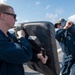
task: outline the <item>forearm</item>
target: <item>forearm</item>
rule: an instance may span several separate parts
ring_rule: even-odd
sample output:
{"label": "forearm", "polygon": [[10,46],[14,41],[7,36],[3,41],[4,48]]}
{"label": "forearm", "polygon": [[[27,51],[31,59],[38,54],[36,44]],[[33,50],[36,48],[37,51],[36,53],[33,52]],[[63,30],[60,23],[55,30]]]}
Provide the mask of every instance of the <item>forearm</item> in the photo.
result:
{"label": "forearm", "polygon": [[55,35],[56,39],[59,40],[60,40],[60,39],[63,35],[65,33],[66,29],[61,29],[57,31]]}
{"label": "forearm", "polygon": [[[0,43],[0,55],[1,59],[7,62],[11,63],[15,63],[19,64],[24,63],[30,60],[31,60],[32,56],[32,50],[30,45],[26,39],[22,38],[20,40],[20,44],[11,42],[6,42],[8,43],[4,42]],[[1,41],[0,40],[0,42],[1,42]]]}

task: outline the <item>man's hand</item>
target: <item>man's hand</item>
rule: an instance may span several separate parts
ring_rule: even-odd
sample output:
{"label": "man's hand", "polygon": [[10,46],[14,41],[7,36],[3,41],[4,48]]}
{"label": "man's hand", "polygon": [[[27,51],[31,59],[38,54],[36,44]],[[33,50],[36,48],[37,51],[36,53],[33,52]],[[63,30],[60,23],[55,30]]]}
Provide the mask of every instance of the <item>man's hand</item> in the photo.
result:
{"label": "man's hand", "polygon": [[21,30],[17,31],[18,38],[25,37],[25,33],[24,30]]}
{"label": "man's hand", "polygon": [[69,21],[68,21],[64,27],[64,29],[66,29],[70,28],[73,24],[73,22]]}
{"label": "man's hand", "polygon": [[37,55],[38,59],[39,59],[44,63],[42,64],[46,64],[47,60],[48,60],[48,56],[46,54],[44,58],[42,54],[43,53],[38,53]]}

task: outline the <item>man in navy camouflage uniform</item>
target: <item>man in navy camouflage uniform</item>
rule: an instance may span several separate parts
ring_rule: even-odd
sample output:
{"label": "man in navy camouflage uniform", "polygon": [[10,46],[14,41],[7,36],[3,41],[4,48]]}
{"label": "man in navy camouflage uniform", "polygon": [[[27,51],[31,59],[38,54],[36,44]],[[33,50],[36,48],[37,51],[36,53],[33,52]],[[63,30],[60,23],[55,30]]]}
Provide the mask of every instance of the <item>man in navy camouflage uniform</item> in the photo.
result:
{"label": "man in navy camouflage uniform", "polygon": [[62,19],[61,19],[55,24],[55,28],[58,28],[57,32],[56,30],[56,35],[55,36],[59,43],[61,47],[64,54],[63,55],[63,59],[61,71],[61,75],[70,75],[71,71],[72,69],[72,74],[71,75],[75,75],[75,32],[72,30],[71,29],[73,25],[73,22],[69,21],[63,26],[61,22]]}

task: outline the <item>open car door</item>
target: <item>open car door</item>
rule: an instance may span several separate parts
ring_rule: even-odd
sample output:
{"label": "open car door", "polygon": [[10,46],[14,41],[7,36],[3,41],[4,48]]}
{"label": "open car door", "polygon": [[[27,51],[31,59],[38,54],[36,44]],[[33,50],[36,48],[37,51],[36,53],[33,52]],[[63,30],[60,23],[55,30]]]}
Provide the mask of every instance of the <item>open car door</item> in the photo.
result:
{"label": "open car door", "polygon": [[33,52],[38,52],[43,51],[47,54],[48,58],[48,60],[46,64],[43,64],[39,59],[38,62],[30,61],[27,63],[28,67],[32,69],[33,70],[37,71],[45,75],[59,75],[60,71],[60,69],[58,57],[56,44],[55,35],[55,30],[54,26],[51,22],[43,21],[38,21],[36,22],[19,23],[18,26],[19,27],[20,27],[24,29],[26,34],[26,39],[30,42]]}

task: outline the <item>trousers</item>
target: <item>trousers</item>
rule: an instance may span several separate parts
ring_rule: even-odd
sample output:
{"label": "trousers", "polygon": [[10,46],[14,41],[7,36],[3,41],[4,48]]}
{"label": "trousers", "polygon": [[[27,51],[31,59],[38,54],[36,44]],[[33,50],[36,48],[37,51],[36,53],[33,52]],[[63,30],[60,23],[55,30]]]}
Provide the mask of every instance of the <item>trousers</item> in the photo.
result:
{"label": "trousers", "polygon": [[61,71],[61,75],[69,75],[72,74],[70,75],[75,75],[75,56],[69,55],[65,55],[64,53],[63,58]]}

